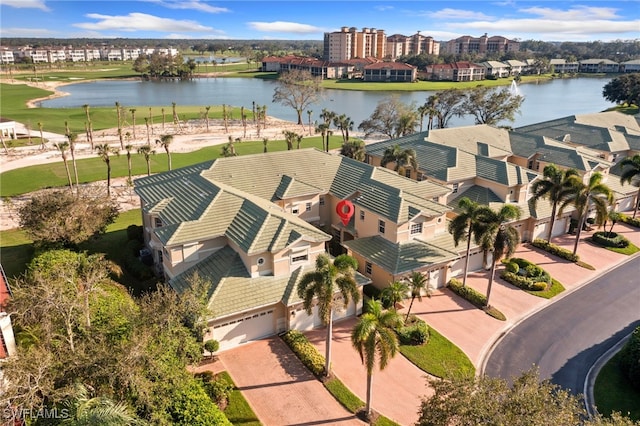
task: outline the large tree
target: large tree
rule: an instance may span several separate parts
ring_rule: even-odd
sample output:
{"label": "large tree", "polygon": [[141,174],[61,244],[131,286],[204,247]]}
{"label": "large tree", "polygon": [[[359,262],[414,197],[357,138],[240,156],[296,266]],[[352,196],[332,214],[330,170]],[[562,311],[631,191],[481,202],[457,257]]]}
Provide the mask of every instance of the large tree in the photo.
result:
{"label": "large tree", "polygon": [[384,311],[380,301],[372,299],[367,302],[366,311],[352,330],[351,339],[352,344],[359,354],[367,372],[367,385],[365,415],[369,418],[372,412],[371,406],[373,385],[373,371],[377,363],[381,371],[385,368],[398,351],[398,341],[395,329],[399,328],[403,322],[401,318],[395,310]]}
{"label": "large tree", "polygon": [[620,180],[621,184],[633,184],[639,187],[634,206],[633,218],[635,218],[638,210],[638,206],[640,203],[640,154],[637,154],[632,157],[628,157],[622,160],[619,164],[621,168],[621,173]]}
{"label": "large tree", "polygon": [[[427,100],[427,104],[431,104],[433,107],[433,112],[437,120],[437,128],[447,128],[450,120],[453,116],[459,115],[460,104],[465,98],[465,93],[463,90],[453,89],[448,89],[435,93],[437,94],[430,96]],[[435,95],[436,99],[432,99]],[[432,115],[430,111],[428,115]]]}
{"label": "large tree", "polygon": [[384,167],[390,163],[394,163],[394,171],[398,171],[406,166],[410,166],[417,171],[418,165],[415,151],[411,148],[403,149],[397,144],[389,147],[384,151],[381,161],[381,166]]}
{"label": "large tree", "polygon": [[615,103],[619,103],[631,105],[632,104],[638,105],[640,102],[640,73],[632,73],[622,75],[608,82],[603,88],[602,95],[608,101]]}
{"label": "large tree", "polygon": [[160,139],[156,139],[156,144],[161,146],[165,151],[167,153],[168,171],[172,170],[172,163],[171,159],[170,146],[173,141],[173,135],[169,134],[164,134],[166,135],[161,135]]}
{"label": "large tree", "polygon": [[478,242],[479,232],[478,227],[481,213],[484,211],[482,206],[466,197],[462,197],[458,203],[458,208],[462,211],[448,224],[448,230],[454,239],[455,246],[457,246],[461,240],[466,239],[467,244],[465,257],[463,277],[463,285],[465,287],[468,273],[468,264],[470,255],[472,238],[474,237]]}
{"label": "large tree", "polygon": [[119,155],[118,149],[113,148],[108,144],[100,144],[95,147],[98,155],[107,166],[107,196],[111,195],[110,191],[111,175],[111,155]]}
{"label": "large tree", "polygon": [[577,171],[573,169],[565,170],[561,170],[554,164],[550,164],[544,167],[543,175],[543,179],[539,179],[534,182],[531,187],[533,209],[535,209],[539,199],[548,199],[552,206],[551,216],[549,226],[547,241],[551,241],[554,224],[557,217],[557,212],[558,206],[571,194],[571,188],[568,179],[570,176],[579,175]]}
{"label": "large tree", "polygon": [[574,205],[578,217],[578,221],[573,253],[576,254],[583,226],[592,208],[595,210],[595,222],[599,225],[603,224],[607,217],[608,212],[608,208],[614,201],[613,191],[603,183],[603,175],[597,171],[589,177],[588,183],[583,183],[583,177],[579,175],[572,175],[567,180],[570,187],[570,192],[560,206],[560,215],[568,205]]}
{"label": "large tree", "polygon": [[117,206],[108,199],[85,198],[81,196],[77,197],[66,191],[46,191],[33,197],[19,209],[20,225],[37,245],[73,247],[106,230],[107,225],[112,224],[118,214]]}
{"label": "large tree", "polygon": [[358,161],[364,161],[366,157],[366,147],[364,142],[360,140],[350,140],[350,141],[343,143],[341,147],[340,154],[346,157],[354,159]]}
{"label": "large tree", "polygon": [[524,100],[524,96],[513,95],[508,88],[497,89],[486,86],[480,86],[468,91],[460,106],[460,112],[474,116],[476,124],[496,125],[502,120],[514,121],[516,112],[518,112]]}
{"label": "large tree", "polygon": [[375,134],[380,134],[392,139],[413,133],[419,124],[419,115],[416,108],[412,105],[408,105],[401,102],[398,97],[392,96],[379,101],[374,111],[369,118],[361,122],[357,128],[365,132],[365,138]]}
{"label": "large tree", "polygon": [[333,316],[333,311],[338,307],[333,297],[338,290],[342,296],[344,309],[352,301],[357,304],[360,298],[360,294],[354,276],[357,266],[357,262],[353,257],[346,255],[337,256],[333,261],[327,255],[323,254],[316,257],[315,270],[304,274],[298,284],[297,289],[298,296],[303,299],[303,306],[308,315],[312,315],[313,303],[317,301],[318,315],[323,325],[327,326],[325,360],[325,375],[330,376]]}
{"label": "large tree", "polygon": [[301,70],[289,70],[291,71],[281,73],[276,83],[276,87],[274,91],[273,101],[292,108],[297,112],[297,123],[302,126],[302,112],[317,101],[320,87],[321,79],[312,75],[309,71]]}

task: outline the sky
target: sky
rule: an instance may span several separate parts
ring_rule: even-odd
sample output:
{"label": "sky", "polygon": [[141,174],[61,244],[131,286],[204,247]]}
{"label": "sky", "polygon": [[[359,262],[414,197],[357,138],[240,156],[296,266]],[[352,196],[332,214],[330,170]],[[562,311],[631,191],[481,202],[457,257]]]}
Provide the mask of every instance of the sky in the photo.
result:
{"label": "sky", "polygon": [[640,0],[618,0],[530,1],[508,0],[447,1],[429,0],[412,1],[318,0],[273,1],[137,0],[86,1],[82,0],[0,0],[0,37],[73,38],[230,39],[322,40],[324,32],[336,31],[345,26],[383,29],[387,35],[397,34],[412,35],[418,31],[437,40],[447,40],[463,36],[499,35],[512,39],[553,41],[640,40]]}

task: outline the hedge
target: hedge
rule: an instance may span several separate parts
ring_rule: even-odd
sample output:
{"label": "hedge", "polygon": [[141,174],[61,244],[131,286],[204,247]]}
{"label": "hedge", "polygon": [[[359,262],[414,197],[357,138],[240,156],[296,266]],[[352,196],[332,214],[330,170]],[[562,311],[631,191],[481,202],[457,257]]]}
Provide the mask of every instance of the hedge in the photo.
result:
{"label": "hedge", "polygon": [[487,305],[487,300],[486,296],[480,293],[474,289],[468,286],[463,286],[459,280],[453,278],[448,282],[448,287],[455,293],[462,297],[476,306],[482,308]]}
{"label": "hedge", "polygon": [[599,231],[594,233],[592,237],[592,241],[596,244],[606,247],[624,248],[629,247],[630,241],[622,235],[612,232],[607,232]]}
{"label": "hedge", "polygon": [[640,228],[640,218],[633,218],[629,216],[620,213],[620,217],[619,221],[627,224],[632,226]]}
{"label": "hedge", "polygon": [[570,261],[573,262],[578,262],[580,257],[576,254],[574,254],[569,250],[563,248],[554,244],[548,242],[542,239],[535,239],[532,243],[533,246],[541,249],[552,254]]}
{"label": "hedge", "polygon": [[620,366],[624,374],[629,380],[634,388],[640,390],[640,326],[635,329],[630,338],[621,351]]}
{"label": "hedge", "polygon": [[500,275],[504,280],[524,290],[537,291],[545,291],[551,282],[551,277],[549,273],[537,265],[525,259],[519,258],[512,258],[505,262],[507,266],[505,271]]}
{"label": "hedge", "polygon": [[296,330],[290,330],[283,334],[282,338],[285,342],[302,362],[312,373],[318,377],[323,376],[325,369],[325,359],[309,341],[304,334]]}

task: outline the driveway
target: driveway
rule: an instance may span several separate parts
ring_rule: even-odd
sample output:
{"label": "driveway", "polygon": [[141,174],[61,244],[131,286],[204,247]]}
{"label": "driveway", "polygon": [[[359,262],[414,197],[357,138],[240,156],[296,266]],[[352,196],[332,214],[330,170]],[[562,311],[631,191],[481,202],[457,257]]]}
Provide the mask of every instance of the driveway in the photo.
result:
{"label": "driveway", "polygon": [[227,370],[263,425],[323,425],[364,425],[355,416],[342,407],[315,377],[306,368],[278,336],[252,342],[219,354],[219,360],[212,364],[198,368],[194,371],[209,369],[216,371]]}

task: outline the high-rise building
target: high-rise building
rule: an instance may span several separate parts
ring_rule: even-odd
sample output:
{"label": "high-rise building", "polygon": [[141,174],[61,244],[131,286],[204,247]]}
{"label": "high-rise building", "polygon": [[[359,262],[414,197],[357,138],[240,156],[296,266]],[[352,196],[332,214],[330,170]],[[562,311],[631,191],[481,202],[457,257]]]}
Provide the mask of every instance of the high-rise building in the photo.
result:
{"label": "high-rise building", "polygon": [[358,58],[374,57],[381,59],[386,56],[386,37],[383,30],[372,28],[362,28],[362,31],[358,31],[356,27],[342,27],[340,31],[333,32],[324,34],[324,59],[330,61],[340,61]]}
{"label": "high-rise building", "polygon": [[430,36],[422,36],[419,30],[417,33],[411,36],[406,36],[399,34],[395,34],[387,38],[386,47],[387,56],[392,59],[396,59],[402,56],[414,55],[418,55],[423,53],[431,55],[438,55],[440,50],[440,44],[432,39]]}
{"label": "high-rise building", "polygon": [[474,38],[470,36],[465,36],[446,42],[443,46],[443,53],[455,54],[472,53],[484,54],[497,52],[502,53],[519,51],[519,42],[511,40],[501,36],[496,36],[488,37],[487,32],[484,35],[478,38]]}

